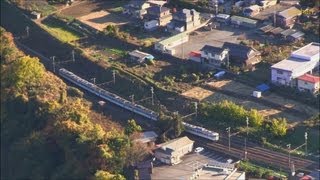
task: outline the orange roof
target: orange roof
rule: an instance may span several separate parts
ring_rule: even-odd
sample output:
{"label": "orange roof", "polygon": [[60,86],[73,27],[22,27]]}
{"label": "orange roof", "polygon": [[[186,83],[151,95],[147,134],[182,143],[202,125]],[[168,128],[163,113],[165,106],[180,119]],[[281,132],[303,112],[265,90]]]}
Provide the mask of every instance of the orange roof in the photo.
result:
{"label": "orange roof", "polygon": [[201,53],[198,51],[191,51],[189,54],[189,56],[196,57],[201,57]]}
{"label": "orange roof", "polygon": [[318,76],[314,76],[309,74],[305,74],[297,78],[300,80],[309,82],[313,83],[316,83],[320,81],[320,77]]}

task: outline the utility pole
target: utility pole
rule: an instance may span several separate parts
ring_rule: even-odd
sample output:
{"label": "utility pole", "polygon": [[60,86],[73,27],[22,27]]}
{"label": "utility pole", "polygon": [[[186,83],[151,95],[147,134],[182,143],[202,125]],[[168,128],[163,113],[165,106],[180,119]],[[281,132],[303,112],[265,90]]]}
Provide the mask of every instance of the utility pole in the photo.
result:
{"label": "utility pole", "polygon": [[115,85],[115,70],[112,71],[113,78],[113,82]]}
{"label": "utility pole", "polygon": [[250,118],[246,117],[246,131],[245,144],[245,158],[244,158],[246,161],[247,157],[247,144],[248,130],[249,119]]}
{"label": "utility pole", "polygon": [[29,36],[29,30],[30,30],[29,26],[26,26],[26,32],[28,38]]}
{"label": "utility pole", "polygon": [[133,94],[129,97],[131,98],[131,101],[134,105],[134,94]]}
{"label": "utility pole", "polygon": [[232,127],[229,127],[225,129],[228,131],[228,138],[229,150],[230,152],[230,136],[231,138],[230,132],[230,128]]}
{"label": "utility pole", "polygon": [[308,155],[307,146],[308,134],[309,133],[305,132],[305,155],[306,157]]}
{"label": "utility pole", "polygon": [[72,52],[72,61],[75,62],[75,53],[73,49]]}
{"label": "utility pole", "polygon": [[287,145],[288,149],[288,155],[289,161],[288,159],[289,163],[289,170],[291,166],[291,153],[290,155],[291,151],[291,144],[289,144]]}
{"label": "utility pole", "polygon": [[55,56],[51,56],[53,67],[53,71],[55,74]]}
{"label": "utility pole", "polygon": [[96,84],[96,78],[91,78],[91,79],[93,82],[93,84]]}
{"label": "utility pole", "polygon": [[151,102],[153,106],[154,104],[154,88],[152,87],[150,88],[151,92],[151,98],[152,102]]}
{"label": "utility pole", "polygon": [[196,102],[194,102],[195,108],[195,115],[197,118],[198,110],[198,103]]}

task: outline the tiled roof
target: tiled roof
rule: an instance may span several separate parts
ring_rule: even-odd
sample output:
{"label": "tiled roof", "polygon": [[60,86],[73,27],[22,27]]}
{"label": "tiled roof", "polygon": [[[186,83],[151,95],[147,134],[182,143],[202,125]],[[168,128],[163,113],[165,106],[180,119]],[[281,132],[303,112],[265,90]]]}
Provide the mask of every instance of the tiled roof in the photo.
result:
{"label": "tiled roof", "polygon": [[256,52],[256,54],[259,54],[259,52],[250,47],[244,45],[231,43],[227,42],[226,41],[223,45],[223,49],[229,49],[229,52],[230,56],[235,57],[237,57],[241,59],[241,60],[245,60],[250,57],[250,53],[252,50]]}
{"label": "tiled roof", "polygon": [[170,154],[174,151],[178,150],[183,147],[192,143],[193,143],[195,142],[189,139],[189,138],[185,136],[186,137],[177,138],[179,139],[174,139],[163,144],[161,144],[161,146],[158,150],[162,151],[168,154]]}
{"label": "tiled roof", "polygon": [[147,9],[147,11],[152,13],[155,14],[159,14],[166,11],[169,11],[170,9],[166,7],[154,6],[150,7]]}
{"label": "tiled roof", "polygon": [[316,83],[320,82],[320,77],[318,76],[314,76],[309,74],[305,74],[297,78],[300,80],[312,83]]}
{"label": "tiled roof", "polygon": [[221,54],[224,49],[219,47],[209,46],[211,45],[205,45],[201,50],[201,51],[210,52],[212,54]]}

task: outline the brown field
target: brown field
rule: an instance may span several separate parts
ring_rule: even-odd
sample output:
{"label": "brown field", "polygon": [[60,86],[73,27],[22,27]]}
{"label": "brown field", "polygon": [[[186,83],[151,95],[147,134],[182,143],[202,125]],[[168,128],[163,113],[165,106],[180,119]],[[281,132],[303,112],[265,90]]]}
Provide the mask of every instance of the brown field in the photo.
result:
{"label": "brown field", "polygon": [[128,23],[129,22],[125,19],[121,17],[114,14],[112,14],[105,10],[100,10],[102,11],[93,12],[87,15],[82,16],[78,18],[78,20],[100,31],[102,31],[107,25],[112,24],[120,25]]}
{"label": "brown field", "polygon": [[183,96],[201,101],[206,98],[207,98],[213,94],[214,92],[198,87],[195,87],[181,94]]}

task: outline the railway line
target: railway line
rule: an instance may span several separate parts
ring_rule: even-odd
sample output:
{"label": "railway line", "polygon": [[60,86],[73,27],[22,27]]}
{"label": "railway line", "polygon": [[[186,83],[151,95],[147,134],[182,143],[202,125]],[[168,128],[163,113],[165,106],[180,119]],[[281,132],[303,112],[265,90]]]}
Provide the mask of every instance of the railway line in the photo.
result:
{"label": "railway line", "polygon": [[[281,153],[262,148],[252,144],[247,144],[247,159],[259,163],[257,164],[262,164],[270,166],[274,168],[279,168],[290,172],[289,162],[289,158],[288,154]],[[243,159],[244,157],[244,144],[243,140],[239,141],[240,140],[232,140],[230,151],[228,149],[228,138],[224,137],[220,137],[220,140],[217,142],[213,142],[205,140],[195,136],[191,136],[191,139],[195,140],[199,145],[205,147],[209,149],[223,153],[228,154],[236,158]],[[297,157],[291,156],[290,160],[293,163],[296,170],[301,170],[314,169],[318,168],[318,164],[315,162],[310,160],[304,159]]]}

